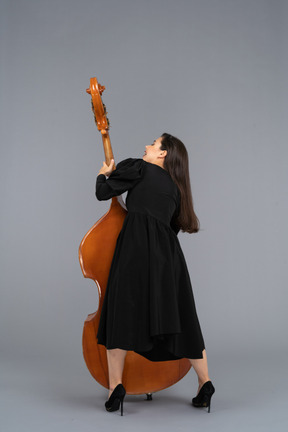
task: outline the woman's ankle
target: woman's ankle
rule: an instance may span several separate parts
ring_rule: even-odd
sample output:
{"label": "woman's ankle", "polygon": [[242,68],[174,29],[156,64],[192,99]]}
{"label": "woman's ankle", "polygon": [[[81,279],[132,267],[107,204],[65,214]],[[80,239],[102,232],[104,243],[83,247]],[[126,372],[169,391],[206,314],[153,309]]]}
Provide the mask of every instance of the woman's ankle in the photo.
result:
{"label": "woman's ankle", "polygon": [[210,379],[211,378],[207,377],[203,379],[198,379],[199,388],[200,387],[201,387],[208,381],[210,381]]}
{"label": "woman's ankle", "polygon": [[109,391],[111,392],[118,386],[116,385],[122,384],[122,381],[117,381],[117,383],[109,385]]}

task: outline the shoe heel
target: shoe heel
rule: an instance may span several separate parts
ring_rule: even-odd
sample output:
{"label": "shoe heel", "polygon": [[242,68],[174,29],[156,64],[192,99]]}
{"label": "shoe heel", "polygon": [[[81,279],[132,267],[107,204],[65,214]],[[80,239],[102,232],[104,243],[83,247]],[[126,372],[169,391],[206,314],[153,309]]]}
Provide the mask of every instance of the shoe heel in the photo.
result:
{"label": "shoe heel", "polygon": [[208,413],[210,413],[211,399],[212,395],[204,395],[202,401],[202,407],[208,407]]}
{"label": "shoe heel", "polygon": [[204,395],[202,405],[202,407],[208,407],[208,413],[210,413],[211,401],[212,395]]}
{"label": "shoe heel", "polygon": [[124,398],[120,399],[121,409],[121,416],[123,416],[123,399]]}

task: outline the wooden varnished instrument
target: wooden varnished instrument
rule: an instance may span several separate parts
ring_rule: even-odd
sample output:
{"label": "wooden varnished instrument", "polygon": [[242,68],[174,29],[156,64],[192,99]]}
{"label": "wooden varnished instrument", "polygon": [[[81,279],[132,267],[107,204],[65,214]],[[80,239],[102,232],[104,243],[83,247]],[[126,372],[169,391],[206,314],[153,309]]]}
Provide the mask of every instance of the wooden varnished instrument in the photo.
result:
{"label": "wooden varnished instrument", "polygon": [[[113,196],[110,208],[95,224],[84,237],[79,248],[79,260],[84,277],[93,279],[97,285],[99,297],[98,309],[95,313],[89,314],[84,323],[82,342],[84,359],[91,374],[101,385],[109,389],[109,380],[106,350],[104,346],[97,343],[97,335],[99,323],[108,277],[117,239],[127,213],[116,197]],[[179,381],[189,370],[191,365],[188,359],[159,362],[153,362],[132,351],[128,351],[123,372],[123,384],[128,394],[146,394],[149,399],[152,393],[168,387]],[[100,85],[96,78],[90,78],[90,87],[86,91],[92,96],[92,109],[94,113],[96,125],[101,134],[104,148],[105,159],[107,166],[114,159],[109,134],[109,123],[101,97],[105,87]]]}

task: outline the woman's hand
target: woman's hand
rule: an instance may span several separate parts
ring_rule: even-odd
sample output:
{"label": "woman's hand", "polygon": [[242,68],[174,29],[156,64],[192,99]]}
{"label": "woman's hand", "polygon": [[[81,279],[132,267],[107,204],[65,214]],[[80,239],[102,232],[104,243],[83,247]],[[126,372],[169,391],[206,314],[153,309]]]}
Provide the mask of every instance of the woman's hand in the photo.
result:
{"label": "woman's hand", "polygon": [[99,171],[98,175],[103,174],[106,176],[110,176],[110,175],[112,172],[113,171],[114,159],[111,159],[110,165],[108,166],[105,162],[104,160],[103,165]]}

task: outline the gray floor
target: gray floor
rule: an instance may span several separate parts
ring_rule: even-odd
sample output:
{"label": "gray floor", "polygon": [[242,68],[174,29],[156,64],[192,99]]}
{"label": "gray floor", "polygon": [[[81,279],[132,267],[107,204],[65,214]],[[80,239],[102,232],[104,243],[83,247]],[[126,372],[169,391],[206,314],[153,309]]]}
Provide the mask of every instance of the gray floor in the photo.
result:
{"label": "gray floor", "polygon": [[174,430],[230,431],[270,431],[277,432],[288,430],[288,400],[287,395],[288,381],[286,369],[287,353],[265,353],[254,355],[239,355],[235,353],[219,354],[209,352],[209,372],[216,389],[212,401],[210,414],[204,409],[193,408],[190,403],[197,390],[197,377],[192,369],[180,382],[169,388],[153,395],[153,401],[146,401],[144,396],[126,396],[124,403],[124,415],[121,419],[120,412],[107,413],[104,408],[107,392],[91,377],[79,352],[71,359],[62,359],[52,360],[37,358],[7,359],[1,365],[1,431],[6,432],[19,431],[23,432],[46,431],[94,431],[109,427],[109,430],[125,431],[134,430]]}

